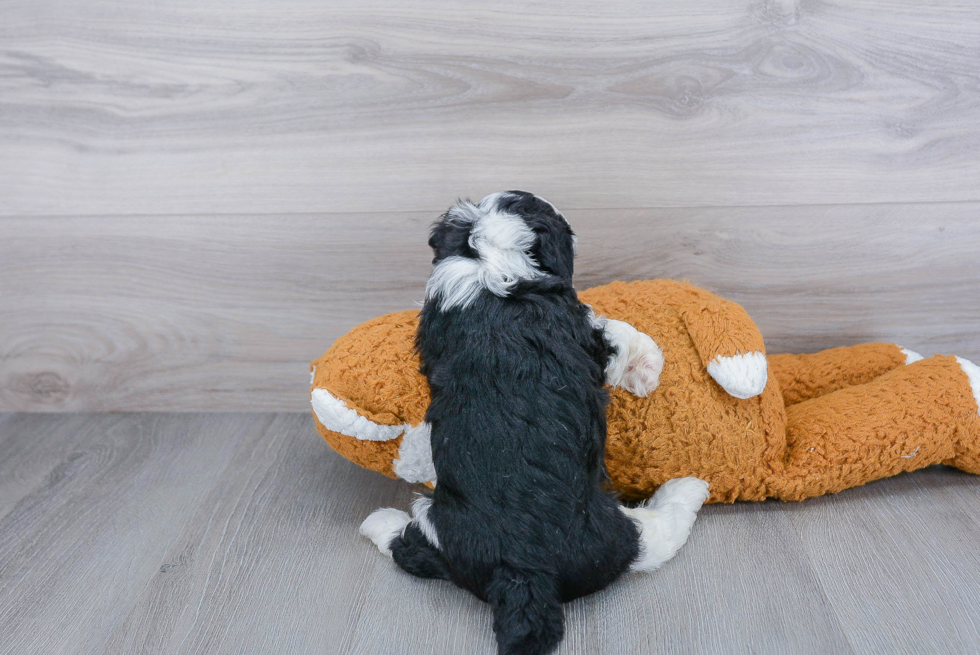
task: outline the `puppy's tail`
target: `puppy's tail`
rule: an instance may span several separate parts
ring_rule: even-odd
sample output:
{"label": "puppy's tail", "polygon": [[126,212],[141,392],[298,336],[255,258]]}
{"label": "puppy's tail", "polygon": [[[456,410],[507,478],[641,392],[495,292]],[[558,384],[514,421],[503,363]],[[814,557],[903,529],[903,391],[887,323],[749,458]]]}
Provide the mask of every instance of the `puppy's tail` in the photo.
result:
{"label": "puppy's tail", "polygon": [[564,620],[557,581],[547,574],[539,571],[531,572],[502,565],[495,570],[487,591],[487,599],[492,608],[494,619],[493,628],[497,638],[499,655],[544,655],[554,650],[562,639],[564,631]]}

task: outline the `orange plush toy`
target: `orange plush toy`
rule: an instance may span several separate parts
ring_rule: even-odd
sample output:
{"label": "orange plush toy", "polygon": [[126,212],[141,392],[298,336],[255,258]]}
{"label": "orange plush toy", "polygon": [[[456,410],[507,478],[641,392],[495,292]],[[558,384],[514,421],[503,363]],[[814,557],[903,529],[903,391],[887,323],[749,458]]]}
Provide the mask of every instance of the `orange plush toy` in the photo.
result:
{"label": "orange plush toy", "polygon": [[[925,359],[894,344],[876,343],[833,349],[809,355],[766,355],[761,334],[742,307],[692,285],[665,280],[626,283],[614,282],[579,294],[599,315],[628,323],[654,339],[664,354],[658,386],[645,398],[614,387],[608,409],[607,464],[612,487],[628,500],[646,499],[666,480],[692,475],[710,482],[710,503],[775,498],[794,501],[837,491],[940,462],[980,475],[980,368],[963,358],[936,356]],[[424,419],[429,390],[413,351],[417,311],[384,315],[360,326],[341,338],[313,365],[311,399],[317,430],[336,451],[361,466],[412,482],[436,482]]]}

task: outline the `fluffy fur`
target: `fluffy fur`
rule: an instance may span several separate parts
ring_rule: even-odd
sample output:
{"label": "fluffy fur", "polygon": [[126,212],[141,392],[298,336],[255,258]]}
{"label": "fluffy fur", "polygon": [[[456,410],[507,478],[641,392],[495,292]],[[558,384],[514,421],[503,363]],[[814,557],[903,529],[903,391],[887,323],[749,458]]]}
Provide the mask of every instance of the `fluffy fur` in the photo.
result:
{"label": "fluffy fur", "polygon": [[613,352],[606,365],[605,378],[607,384],[621,387],[639,397],[645,397],[659,385],[659,377],[662,371],[664,362],[662,351],[653,339],[627,323],[595,315],[590,308],[590,320],[593,326],[602,331],[607,342],[611,345]]}
{"label": "fluffy fur", "polygon": [[381,509],[366,520],[364,531],[405,570],[417,576],[449,579],[491,604],[500,654],[550,653],[564,635],[561,603],[601,589],[630,568],[649,570],[669,559],[686,539],[696,512],[707,495],[707,484],[696,480],[666,488],[650,508],[626,510],[605,490],[606,380],[646,393],[655,386],[664,360],[653,340],[625,324],[615,326],[616,339],[606,337],[605,326],[578,298],[573,287],[573,232],[551,204],[530,194],[516,191],[490,195],[478,204],[462,201],[433,226],[430,243],[436,255],[415,342],[432,395],[425,419],[431,427],[431,451],[438,482],[432,496],[415,502],[413,519]]}

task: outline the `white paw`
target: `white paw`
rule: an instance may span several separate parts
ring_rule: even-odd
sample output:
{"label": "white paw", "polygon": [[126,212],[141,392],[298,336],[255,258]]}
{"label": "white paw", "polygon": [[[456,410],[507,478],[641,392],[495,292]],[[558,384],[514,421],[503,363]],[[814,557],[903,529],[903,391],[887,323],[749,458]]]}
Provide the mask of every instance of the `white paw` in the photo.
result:
{"label": "white paw", "polygon": [[644,397],[657,388],[664,363],[662,351],[652,338],[643,333],[637,332],[631,343],[631,349],[625,370],[620,381],[619,386],[639,397]]}
{"label": "white paw", "polygon": [[960,357],[956,357],[956,360],[968,378],[973,396],[978,407],[978,414],[980,414],[980,367],[970,361]]}
{"label": "white paw", "polygon": [[905,364],[908,365],[921,360],[925,358],[922,355],[914,351],[899,346],[900,350],[906,356]]}
{"label": "white paw", "polygon": [[684,477],[670,480],[661,485],[653,496],[645,505],[653,509],[657,509],[672,504],[679,504],[694,512],[698,511],[710,494],[708,481],[693,477]]}
{"label": "white paw", "polygon": [[709,496],[708,482],[692,477],[671,480],[663,484],[646,504],[637,508],[621,508],[624,512],[634,520],[640,530],[640,553],[631,566],[631,571],[648,571],[656,569],[675,555],[688,539],[698,511]]}
{"label": "white paw", "polygon": [[746,399],[762,394],[768,380],[767,361],[764,353],[757,351],[745,354],[739,354],[729,357],[716,356],[707,366],[707,371],[727,393],[734,397],[741,399]]}
{"label": "white paw", "polygon": [[637,330],[627,323],[610,319],[605,322],[605,333],[607,338],[617,349],[617,354],[609,359],[606,369],[606,380],[608,384],[620,387],[639,397],[645,397],[657,388],[664,363],[663,353],[657,343],[648,335]]}
{"label": "white paw", "polygon": [[372,541],[384,555],[391,557],[390,544],[394,539],[402,534],[412,519],[406,512],[392,508],[383,508],[375,511],[366,518],[360,526],[359,531],[361,535],[366,537]]}

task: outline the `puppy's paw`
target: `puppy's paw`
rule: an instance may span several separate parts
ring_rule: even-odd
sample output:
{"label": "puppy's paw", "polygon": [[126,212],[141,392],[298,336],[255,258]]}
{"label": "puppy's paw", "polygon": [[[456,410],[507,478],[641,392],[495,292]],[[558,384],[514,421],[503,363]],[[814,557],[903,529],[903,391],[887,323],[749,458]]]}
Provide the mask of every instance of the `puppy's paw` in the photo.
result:
{"label": "puppy's paw", "polygon": [[727,357],[717,356],[707,365],[707,372],[729,395],[741,399],[747,399],[758,395],[762,393],[766,385],[768,377],[768,367],[765,354],[761,352],[752,352]]}
{"label": "puppy's paw", "polygon": [[618,386],[640,397],[644,397],[657,388],[664,363],[662,350],[650,336],[637,330],[626,322],[603,318],[603,327],[606,338],[615,348],[617,352],[610,358],[606,368],[606,382],[612,386]]}
{"label": "puppy's paw", "polygon": [[390,543],[397,537],[403,534],[404,530],[412,519],[406,512],[392,508],[383,508],[374,511],[360,524],[359,533],[371,540],[378,548],[382,554],[391,557]]}
{"label": "puppy's paw", "polygon": [[636,332],[631,339],[626,367],[619,384],[622,388],[639,397],[645,397],[657,388],[664,364],[663,353],[654,340],[646,334],[641,332]]}
{"label": "puppy's paw", "polygon": [[639,508],[621,508],[624,512],[634,520],[640,532],[639,557],[631,564],[631,571],[649,571],[654,570],[673,557],[687,541],[698,511],[709,495],[708,482],[692,477],[671,480],[661,486],[651,500]]}
{"label": "puppy's paw", "polygon": [[685,477],[670,480],[661,485],[651,499],[647,502],[647,506],[655,510],[661,509],[669,505],[678,505],[693,513],[697,512],[710,495],[708,482],[695,477]]}

